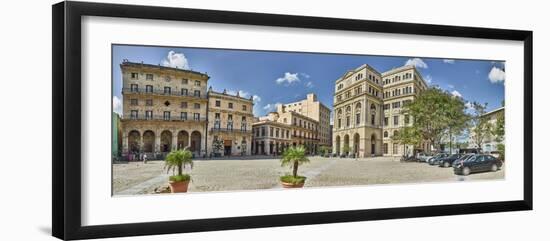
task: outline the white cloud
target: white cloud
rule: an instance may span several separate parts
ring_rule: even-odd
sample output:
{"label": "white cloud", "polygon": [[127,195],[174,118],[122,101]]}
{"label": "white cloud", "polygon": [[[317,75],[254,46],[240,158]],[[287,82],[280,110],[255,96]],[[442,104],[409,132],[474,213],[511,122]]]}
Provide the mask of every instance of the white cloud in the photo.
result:
{"label": "white cloud", "polygon": [[447,64],[454,64],[455,62],[455,60],[451,59],[444,59],[443,62]]}
{"label": "white cloud", "polygon": [[432,80],[432,76],[431,75],[427,75],[424,79],[427,83],[427,84],[431,84],[433,79]]}
{"label": "white cloud", "polygon": [[275,80],[277,84],[281,84],[285,83],[287,86],[290,85],[295,82],[300,82],[300,78],[298,77],[298,73],[292,73],[286,72],[284,75],[284,77],[281,77]]}
{"label": "white cloud", "polygon": [[306,73],[301,73],[299,74],[306,78],[310,78],[310,75]]}
{"label": "white cloud", "polygon": [[313,82],[311,81],[309,81],[304,85],[308,88],[313,88],[314,86]]}
{"label": "white cloud", "polygon": [[489,79],[491,83],[495,83],[504,82],[505,78],[505,71],[502,69],[496,67],[492,67],[492,68],[488,75],[488,79]]}
{"label": "white cloud", "polygon": [[257,95],[253,95],[253,101],[254,103],[261,102],[261,97]]}
{"label": "white cloud", "polygon": [[454,96],[457,97],[462,97],[461,93],[456,90],[454,90],[450,93]]}
{"label": "white cloud", "polygon": [[277,110],[276,109],[277,105],[281,105],[282,104],[278,102],[273,104],[268,104],[263,107],[263,109],[269,112]]}
{"label": "white cloud", "polygon": [[456,87],[454,85],[450,84],[447,85],[450,89],[454,89]]}
{"label": "white cloud", "polygon": [[122,100],[116,96],[113,96],[112,102],[113,108],[113,112],[118,113],[116,114],[122,115]]}
{"label": "white cloud", "polygon": [[420,58],[413,58],[408,60],[407,60],[405,64],[407,66],[414,66],[418,68],[424,68],[424,69],[428,68],[428,65]]}
{"label": "white cloud", "polygon": [[168,67],[184,69],[189,69],[189,63],[187,59],[183,53],[179,53],[174,51],[169,51],[166,57],[161,62],[162,65]]}

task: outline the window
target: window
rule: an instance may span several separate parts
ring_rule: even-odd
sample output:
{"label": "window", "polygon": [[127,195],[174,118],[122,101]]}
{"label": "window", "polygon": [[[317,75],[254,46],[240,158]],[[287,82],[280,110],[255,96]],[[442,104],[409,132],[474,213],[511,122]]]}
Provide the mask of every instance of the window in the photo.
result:
{"label": "window", "polygon": [[194,85],[196,86],[200,86],[201,84],[202,83],[198,80],[195,80]]}
{"label": "window", "polygon": [[146,92],[149,93],[153,93],[153,86],[151,85],[146,85]]}
{"label": "window", "polygon": [[181,88],[181,95],[183,96],[187,96],[188,94],[188,89],[184,88]]}
{"label": "window", "polygon": [[153,74],[146,74],[146,80],[148,80],[152,81],[153,79]]}
{"label": "window", "polygon": [[246,105],[242,105],[242,111],[246,111],[247,110],[247,106]]}
{"label": "window", "polygon": [[375,114],[372,114],[371,117],[371,125],[375,125]]}
{"label": "window", "polygon": [[359,125],[360,123],[360,113],[357,113],[356,116],[356,125]]}
{"label": "window", "polygon": [[138,119],[138,110],[131,110],[131,119],[134,120]]}
{"label": "window", "polygon": [[136,99],[131,99],[130,104],[134,106],[137,106],[138,104],[138,100]]}
{"label": "window", "polygon": [[337,124],[338,128],[341,128],[341,120],[339,117],[338,122],[338,126]]}
{"label": "window", "polygon": [[261,130],[261,136],[265,136],[266,132],[265,134],[266,131],[266,128],[264,127],[262,127]]}
{"label": "window", "polygon": [[200,109],[200,103],[194,103],[194,109]]}
{"label": "window", "polygon": [[220,113],[215,113],[215,117],[214,128],[216,129],[220,129],[221,124],[220,117]]}
{"label": "window", "polygon": [[393,148],[393,154],[398,154],[398,145],[399,144],[395,143],[394,142],[393,146],[392,150]]}
{"label": "window", "polygon": [[346,94],[346,98],[350,98],[351,96],[351,91],[347,91]]}
{"label": "window", "polygon": [[273,131],[273,127],[270,127],[270,134],[269,132],[270,135],[268,136],[273,137],[273,133],[274,135]]}
{"label": "window", "polygon": [[384,143],[383,146],[383,152],[384,154],[388,154],[388,143]]}
{"label": "window", "polygon": [[288,140],[289,136],[289,130],[286,130],[286,137]]}
{"label": "window", "polygon": [[233,114],[228,114],[228,121],[232,121],[233,120],[232,115]]}
{"label": "window", "polygon": [[187,120],[187,112],[181,112],[180,116],[181,120]]}
{"label": "window", "polygon": [[153,106],[153,100],[151,99],[147,99],[146,102],[146,106]]}
{"label": "window", "polygon": [[228,108],[231,109],[233,109],[233,103],[229,102],[228,104]]}
{"label": "window", "polygon": [[196,97],[200,97],[200,90],[195,90],[194,93],[195,98]]}
{"label": "window", "polygon": [[339,84],[337,89],[340,90],[343,88],[343,84]]}
{"label": "window", "polygon": [[193,116],[194,120],[199,121],[200,119],[200,113],[194,113]]}
{"label": "window", "polygon": [[130,85],[131,89],[131,92],[138,92],[138,85],[136,84],[132,84]]}
{"label": "window", "polygon": [[401,106],[401,102],[393,102],[392,104],[392,108],[396,109],[394,108],[400,108]]}
{"label": "window", "polygon": [[151,111],[146,111],[145,114],[146,119],[148,120],[152,120],[153,118],[153,112]]}
{"label": "window", "polygon": [[220,100],[216,100],[215,102],[215,106],[218,107],[222,106],[221,105],[221,101]]}
{"label": "window", "polygon": [[393,124],[394,126],[398,126],[399,124],[399,116],[393,116]]}
{"label": "window", "polygon": [[167,95],[171,94],[171,87],[164,87],[164,94],[169,94]]}
{"label": "window", "polygon": [[188,79],[183,78],[181,82],[182,84],[187,85],[188,83]]}
{"label": "window", "polygon": [[164,111],[163,116],[163,120],[170,120],[170,112],[168,111]]}
{"label": "window", "polygon": [[181,102],[181,108],[188,108],[188,102]]}
{"label": "window", "polygon": [[281,129],[277,128],[275,130],[275,137],[278,138],[279,138],[279,134],[280,130]]}
{"label": "window", "polygon": [[346,127],[350,127],[350,117],[348,116],[346,116]]}
{"label": "window", "polygon": [[405,124],[409,124],[409,115],[405,115],[404,118],[404,122]]}
{"label": "window", "polygon": [[388,126],[388,120],[389,122],[388,118],[389,117],[384,117],[384,126]]}
{"label": "window", "polygon": [[131,73],[131,78],[134,79],[138,79],[138,73]]}
{"label": "window", "polygon": [[390,104],[384,104],[383,107],[384,110],[389,110],[390,108]]}
{"label": "window", "polygon": [[342,100],[342,96],[340,95],[337,96],[337,101],[341,101]]}
{"label": "window", "polygon": [[246,118],[244,115],[241,119],[241,122],[246,122]]}
{"label": "window", "polygon": [[383,136],[385,138],[389,137],[388,136],[388,132],[386,131],[384,131]]}

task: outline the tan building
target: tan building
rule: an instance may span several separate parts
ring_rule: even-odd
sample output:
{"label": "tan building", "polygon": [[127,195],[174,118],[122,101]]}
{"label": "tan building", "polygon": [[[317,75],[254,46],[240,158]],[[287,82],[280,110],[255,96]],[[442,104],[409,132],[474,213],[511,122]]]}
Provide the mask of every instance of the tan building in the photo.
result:
{"label": "tan building", "polygon": [[[260,117],[258,122],[254,123],[253,126],[255,132],[254,139],[254,153],[263,154],[268,154],[281,153],[284,149],[282,146],[286,147],[291,146],[297,146],[301,145],[305,147],[308,153],[316,153],[319,147],[319,139],[318,135],[319,127],[319,122],[314,119],[298,113],[294,111],[287,111],[285,105],[277,105],[277,112],[271,112],[265,117]],[[278,127],[281,132],[279,137],[277,137],[277,133]],[[288,138],[286,135],[288,129]]]}
{"label": "tan building", "polygon": [[412,124],[412,118],[406,114],[401,113],[401,107],[407,102],[413,100],[416,95],[427,88],[426,84],[416,69],[412,66],[405,66],[382,73],[365,64],[353,70],[349,71],[336,81],[334,100],[333,152],[339,154],[353,153],[360,157],[384,155],[399,156],[413,150],[413,146],[404,146],[392,141],[391,137],[404,126]]}
{"label": "tan building", "polygon": [[253,125],[253,137],[252,153],[255,155],[271,155],[275,154],[279,155],[287,148],[293,144],[292,139],[292,126],[281,122],[279,122],[279,116],[277,112],[272,112],[268,114],[268,116],[259,118]]}
{"label": "tan building", "polygon": [[415,147],[424,151],[428,151],[431,147],[428,142],[423,142],[420,146],[416,147],[409,145],[404,145],[392,140],[392,136],[398,133],[401,128],[412,125],[412,117],[406,113],[402,113],[402,108],[406,103],[411,102],[423,91],[427,89],[427,86],[421,75],[414,66],[404,66],[382,73],[383,87],[383,155],[392,156],[413,155]]}
{"label": "tan building", "polygon": [[205,154],[206,149],[207,121],[207,106],[208,102],[206,88],[209,76],[203,73],[182,69],[139,63],[135,63],[125,60],[120,65],[122,73],[122,83],[123,111],[121,123],[122,125],[123,155],[129,153],[164,153],[174,149],[188,147],[196,155]]}
{"label": "tan building", "polygon": [[319,122],[318,136],[319,140],[319,145],[326,146],[332,146],[332,140],[330,136],[331,132],[330,127],[330,118],[331,110],[319,101],[317,100],[317,96],[313,93],[307,94],[306,99],[291,103],[285,104],[283,105],[287,111],[293,111],[313,119]]}
{"label": "tan building", "polygon": [[[252,124],[254,120],[253,111],[253,102],[252,97],[248,98],[240,97],[238,93],[234,96],[228,94],[225,89],[222,93],[213,91],[210,86],[208,93],[208,121],[208,130],[207,153],[218,153],[222,156],[241,155],[251,155],[252,131]],[[221,150],[215,150],[214,141],[222,141]]]}

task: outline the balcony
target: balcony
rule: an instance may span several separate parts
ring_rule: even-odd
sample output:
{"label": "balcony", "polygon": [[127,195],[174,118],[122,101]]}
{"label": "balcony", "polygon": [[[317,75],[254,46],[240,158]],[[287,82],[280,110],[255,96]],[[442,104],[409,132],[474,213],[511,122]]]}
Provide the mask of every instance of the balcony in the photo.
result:
{"label": "balcony", "polygon": [[129,116],[128,118],[124,118],[125,120],[129,120],[138,121],[136,120],[143,121],[171,121],[192,122],[198,122],[207,121],[207,117],[201,117],[197,119],[190,117],[192,118],[181,118],[181,116],[174,116],[166,117],[162,115],[144,116],[146,115],[139,115],[137,116]]}
{"label": "balcony", "polygon": [[207,95],[206,94],[202,94],[198,96],[197,96],[192,93],[183,93],[180,91],[173,90],[169,92],[165,92],[164,89],[157,89],[149,90],[142,88],[135,89],[129,88],[123,88],[122,90],[122,94],[143,94],[147,95],[148,94],[164,96],[172,96],[187,97],[191,97],[203,99],[207,99]]}
{"label": "balcony", "polygon": [[318,141],[321,139],[317,138],[309,138],[304,136],[294,135],[290,135],[294,138],[302,139],[305,140],[309,140]]}
{"label": "balcony", "polygon": [[245,130],[234,128],[219,128],[215,127],[210,129],[211,132],[224,132],[241,133],[252,134],[252,130]]}

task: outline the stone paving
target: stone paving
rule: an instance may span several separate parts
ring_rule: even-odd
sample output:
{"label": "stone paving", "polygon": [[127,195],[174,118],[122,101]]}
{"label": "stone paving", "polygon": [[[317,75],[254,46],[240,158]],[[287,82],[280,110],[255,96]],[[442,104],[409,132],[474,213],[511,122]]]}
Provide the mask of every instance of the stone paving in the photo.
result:
{"label": "stone paving", "polygon": [[[400,163],[397,158],[383,157],[351,159],[314,157],[310,157],[311,162],[300,167],[298,173],[307,177],[305,187],[361,185],[433,182],[446,182],[488,179],[504,179],[504,167],[496,172],[490,172],[475,174],[465,177],[453,175],[452,168],[442,168],[424,163]],[[273,158],[269,159],[264,157],[256,159],[249,158],[244,159],[222,160],[197,160],[192,170],[188,169],[184,171],[190,174],[192,178],[188,192],[247,190],[281,188],[279,181],[279,176],[290,173],[289,167],[281,167],[278,159]],[[164,161],[150,161],[146,164],[139,162],[124,164],[113,164],[113,195],[128,195],[153,193],[155,189],[167,185],[168,175],[164,169]]]}

